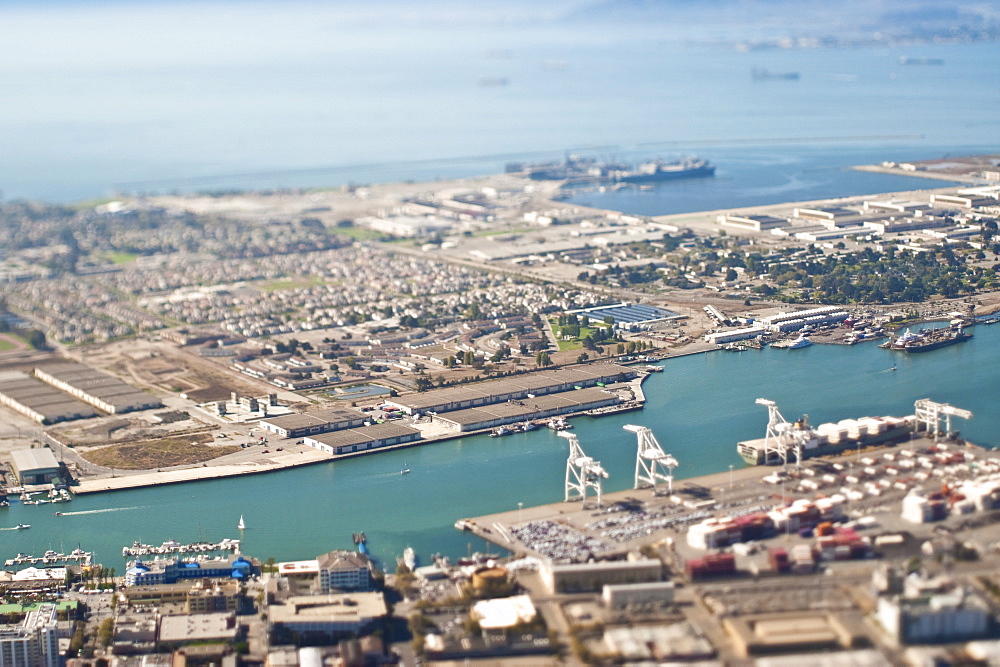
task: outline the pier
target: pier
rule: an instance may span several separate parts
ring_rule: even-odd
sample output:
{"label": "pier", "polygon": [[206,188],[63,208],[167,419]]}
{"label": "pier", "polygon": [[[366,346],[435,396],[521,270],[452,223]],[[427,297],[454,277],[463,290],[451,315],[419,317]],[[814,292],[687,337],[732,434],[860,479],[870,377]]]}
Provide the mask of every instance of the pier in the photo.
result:
{"label": "pier", "polygon": [[68,554],[51,551],[47,551],[43,556],[34,556],[23,554],[19,554],[13,558],[4,560],[5,567],[11,567],[19,565],[42,565],[51,566],[74,562],[84,566],[90,565],[92,560],[93,554],[80,549],[76,549]]}
{"label": "pier", "polygon": [[123,557],[139,557],[153,555],[174,555],[203,554],[213,552],[227,552],[240,553],[240,540],[227,538],[217,543],[203,542],[184,544],[171,540],[163,543],[159,546],[147,545],[135,541],[131,547],[123,547],[122,552]]}

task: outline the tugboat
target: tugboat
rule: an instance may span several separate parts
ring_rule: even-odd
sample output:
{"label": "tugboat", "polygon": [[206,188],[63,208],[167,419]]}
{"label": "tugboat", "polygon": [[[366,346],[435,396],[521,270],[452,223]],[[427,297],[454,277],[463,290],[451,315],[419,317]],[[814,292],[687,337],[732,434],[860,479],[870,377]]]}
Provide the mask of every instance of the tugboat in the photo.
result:
{"label": "tugboat", "polygon": [[560,417],[556,418],[552,418],[548,423],[548,428],[557,431],[570,430],[572,427],[565,418]]}

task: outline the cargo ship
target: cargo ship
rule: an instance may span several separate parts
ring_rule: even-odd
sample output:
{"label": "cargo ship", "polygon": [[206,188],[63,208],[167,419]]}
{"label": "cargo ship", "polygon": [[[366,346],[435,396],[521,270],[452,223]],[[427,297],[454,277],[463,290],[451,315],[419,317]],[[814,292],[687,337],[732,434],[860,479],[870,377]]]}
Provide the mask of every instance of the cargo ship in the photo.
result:
{"label": "cargo ship", "polygon": [[902,334],[892,338],[880,347],[887,349],[916,353],[923,352],[958,343],[964,342],[972,338],[972,334],[964,331],[961,327],[946,327],[948,328],[929,329],[913,332],[908,329]]}
{"label": "cargo ship", "polygon": [[635,166],[618,163],[602,162],[592,158],[570,156],[561,162],[549,162],[529,164],[517,163],[508,163],[505,172],[524,175],[533,180],[549,180],[566,181],[566,185],[596,185],[621,184],[644,185],[673,180],[714,176],[716,168],[705,160],[694,157],[671,161],[659,159],[650,160]]}
{"label": "cargo ship", "polygon": [[775,424],[769,423],[767,437],[737,443],[737,451],[748,465],[774,465],[784,462],[780,452],[785,449],[788,462],[795,462],[799,453],[803,459],[827,455],[834,455],[853,450],[900,441],[908,437],[914,429],[914,418],[902,418],[886,416],[842,420],[836,423],[824,423],[814,428],[809,425],[806,416],[792,423],[782,421]]}

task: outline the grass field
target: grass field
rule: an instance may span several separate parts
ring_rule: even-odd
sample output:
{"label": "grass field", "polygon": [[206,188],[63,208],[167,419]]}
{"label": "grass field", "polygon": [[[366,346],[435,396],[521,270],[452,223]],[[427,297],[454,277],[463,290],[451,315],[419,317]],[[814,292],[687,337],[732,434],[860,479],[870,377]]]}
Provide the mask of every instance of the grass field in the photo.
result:
{"label": "grass field", "polygon": [[350,238],[359,241],[379,241],[388,239],[386,235],[380,232],[366,228],[356,227],[338,227],[330,230],[333,234]]}
{"label": "grass field", "polygon": [[26,341],[17,335],[10,333],[0,333],[0,352],[3,352],[15,349],[21,347],[20,343],[27,345]]}
{"label": "grass field", "polygon": [[258,286],[266,292],[274,292],[283,290],[298,289],[320,285],[324,282],[322,278],[317,276],[301,276],[303,277],[269,281]]}
{"label": "grass field", "polygon": [[112,263],[118,265],[133,262],[140,256],[134,253],[118,252],[108,252],[101,255]]}
{"label": "grass field", "polygon": [[202,437],[195,436],[184,438],[172,438],[164,440],[113,445],[85,453],[85,459],[99,465],[126,470],[144,470],[202,462],[240,450],[235,446],[211,447],[197,442]]}

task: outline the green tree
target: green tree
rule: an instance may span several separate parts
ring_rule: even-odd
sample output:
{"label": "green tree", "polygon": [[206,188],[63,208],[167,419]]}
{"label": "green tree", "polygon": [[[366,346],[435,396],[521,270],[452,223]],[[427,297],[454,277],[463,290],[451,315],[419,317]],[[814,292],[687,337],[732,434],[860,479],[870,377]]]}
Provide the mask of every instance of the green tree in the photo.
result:
{"label": "green tree", "polygon": [[109,617],[103,620],[100,625],[98,631],[98,635],[97,637],[100,644],[105,647],[109,646],[112,643],[114,631],[114,619]]}
{"label": "green tree", "polygon": [[34,349],[38,350],[46,348],[46,338],[44,332],[32,329],[27,333],[27,343]]}

